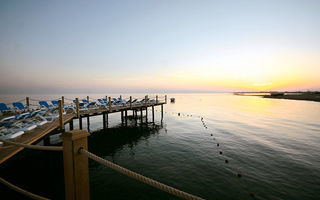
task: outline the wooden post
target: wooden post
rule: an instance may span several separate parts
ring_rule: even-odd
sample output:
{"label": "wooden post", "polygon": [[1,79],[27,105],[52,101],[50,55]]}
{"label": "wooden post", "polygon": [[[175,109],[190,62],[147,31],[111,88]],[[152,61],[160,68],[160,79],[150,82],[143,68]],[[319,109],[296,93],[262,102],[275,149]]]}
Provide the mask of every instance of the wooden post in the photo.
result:
{"label": "wooden post", "polygon": [[108,100],[108,98],[109,97],[105,96],[105,99]]}
{"label": "wooden post", "polygon": [[79,122],[79,129],[82,130],[82,117],[80,115]]}
{"label": "wooden post", "polygon": [[132,109],[132,96],[130,96],[130,109]]}
{"label": "wooden post", "polygon": [[108,112],[106,116],[107,128],[108,126]]}
{"label": "wooden post", "polygon": [[60,130],[64,130],[65,129],[64,126],[63,113],[63,109],[62,100],[57,101],[59,102],[58,106],[59,116],[59,122]]}
{"label": "wooden post", "polygon": [[80,110],[79,105],[79,98],[76,98],[76,110],[77,118],[80,118],[80,111],[79,108]]}
{"label": "wooden post", "polygon": [[104,111],[103,116],[103,129],[106,129],[106,113]]}
{"label": "wooden post", "polygon": [[127,126],[127,110],[125,110],[125,123]]}
{"label": "wooden post", "polygon": [[141,114],[140,119],[141,117],[141,123],[143,120],[143,110],[141,106],[140,110]]}
{"label": "wooden post", "polygon": [[26,97],[26,106],[30,106],[29,99],[29,97]]}
{"label": "wooden post", "polygon": [[87,96],[87,100],[89,103],[89,96]]}
{"label": "wooden post", "polygon": [[64,96],[61,97],[62,103],[63,107],[64,105]]}
{"label": "wooden post", "polygon": [[121,123],[123,123],[123,117],[124,119],[123,115],[123,111],[121,111]]}
{"label": "wooden post", "polygon": [[120,95],[120,99],[122,100],[122,95]]}
{"label": "wooden post", "polygon": [[152,119],[154,123],[154,106],[152,106]]}
{"label": "wooden post", "polygon": [[69,129],[72,130],[73,130],[73,120],[71,120],[69,124]]}
{"label": "wooden post", "polygon": [[165,104],[167,104],[167,95],[165,95]]}
{"label": "wooden post", "polygon": [[79,105],[79,98],[76,98],[76,113],[77,111],[76,115],[77,113],[77,117],[79,120],[79,129],[82,129],[82,119],[80,113],[80,112],[79,108],[80,110]]}
{"label": "wooden post", "polygon": [[111,97],[109,97],[108,105],[109,103],[108,107],[109,105],[109,112],[113,111],[112,110],[111,103]]}
{"label": "wooden post", "polygon": [[156,104],[158,104],[158,95],[156,95]]}
{"label": "wooden post", "polygon": [[89,133],[90,131],[90,117],[91,116],[87,115],[87,129]]}
{"label": "wooden post", "polygon": [[148,96],[146,94],[145,99],[145,106],[147,106],[147,100]]}
{"label": "wooden post", "polygon": [[87,138],[90,134],[88,132],[80,130],[74,130],[67,132],[63,133],[60,137],[63,143],[63,152],[64,168],[65,190],[65,200],[90,200],[89,183],[89,179],[88,160],[87,156],[79,153],[79,149],[82,148],[86,150],[88,149],[88,145]]}
{"label": "wooden post", "polygon": [[161,104],[161,119],[163,119],[163,104]]}

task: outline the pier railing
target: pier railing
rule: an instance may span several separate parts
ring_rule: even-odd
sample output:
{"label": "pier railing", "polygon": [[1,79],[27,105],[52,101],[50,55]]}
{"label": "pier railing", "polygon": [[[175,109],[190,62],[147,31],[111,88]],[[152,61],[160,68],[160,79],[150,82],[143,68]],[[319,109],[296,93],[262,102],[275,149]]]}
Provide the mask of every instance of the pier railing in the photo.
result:
{"label": "pier railing", "polygon": [[[81,130],[74,130],[63,133],[60,137],[62,140],[63,146],[45,146],[29,145],[15,142],[3,139],[0,140],[2,142],[17,146],[36,150],[59,151],[63,152],[64,175],[65,187],[65,200],[90,200],[89,179],[88,158],[89,158],[103,165],[139,181],[183,199],[192,200],[202,200],[202,198],[182,191],[159,182],[129,170],[102,158],[88,151],[88,145],[87,138],[90,134],[88,132]],[[0,182],[1,182],[14,190],[31,198],[39,200],[47,200],[47,198],[34,194],[12,184],[4,179],[0,178]]]}

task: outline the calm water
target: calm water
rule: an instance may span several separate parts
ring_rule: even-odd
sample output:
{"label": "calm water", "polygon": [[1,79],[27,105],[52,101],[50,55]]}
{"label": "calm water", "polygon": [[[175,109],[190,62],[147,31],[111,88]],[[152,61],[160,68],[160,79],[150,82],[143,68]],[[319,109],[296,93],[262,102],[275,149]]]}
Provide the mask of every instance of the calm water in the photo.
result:
{"label": "calm water", "polygon": [[[112,114],[109,118],[109,130],[102,131],[102,117],[98,116],[91,119],[90,129],[92,134],[89,139],[89,150],[94,153],[127,168],[174,187],[207,199],[251,199],[250,192],[254,193],[255,199],[320,199],[320,103],[304,101],[265,99],[258,97],[236,96],[229,94],[175,94],[168,97],[176,97],[176,103],[164,105],[165,115],[161,123],[159,108],[155,114],[155,122],[153,124],[150,109],[148,121],[129,118],[128,125],[121,125],[120,114]],[[1,167],[1,176],[14,183],[36,193],[55,199],[63,199],[64,195],[62,154],[58,152],[43,152],[27,150]],[[91,199],[176,199],[174,197],[131,179],[91,161],[89,161]],[[10,195],[11,199],[23,198],[0,184],[1,197]],[[56,135],[51,137],[52,145],[60,145],[60,139]],[[19,97],[2,96],[0,101],[8,101]],[[242,178],[237,177],[237,173],[242,173]],[[55,96],[48,96],[44,98],[55,98]],[[87,120],[83,120],[85,129]],[[92,97],[98,98],[99,94]]]}

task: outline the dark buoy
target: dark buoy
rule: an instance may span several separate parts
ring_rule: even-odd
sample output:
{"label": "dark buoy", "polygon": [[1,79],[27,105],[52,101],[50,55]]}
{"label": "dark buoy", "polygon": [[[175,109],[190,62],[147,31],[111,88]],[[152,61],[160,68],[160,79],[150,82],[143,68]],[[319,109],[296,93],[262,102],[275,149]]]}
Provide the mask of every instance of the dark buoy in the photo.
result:
{"label": "dark buoy", "polygon": [[226,158],[225,163],[229,163],[229,162]]}
{"label": "dark buoy", "polygon": [[243,176],[241,175],[243,174],[239,173],[237,175],[239,178]]}
{"label": "dark buoy", "polygon": [[222,154],[222,151],[219,151],[219,154]]}
{"label": "dark buoy", "polygon": [[219,143],[217,143],[217,146],[219,146]]}
{"label": "dark buoy", "polygon": [[213,134],[210,135],[213,136]]}
{"label": "dark buoy", "polygon": [[253,199],[255,196],[253,192],[250,192],[250,195]]}
{"label": "dark buoy", "polygon": [[180,113],[178,113],[178,116],[180,116]]}

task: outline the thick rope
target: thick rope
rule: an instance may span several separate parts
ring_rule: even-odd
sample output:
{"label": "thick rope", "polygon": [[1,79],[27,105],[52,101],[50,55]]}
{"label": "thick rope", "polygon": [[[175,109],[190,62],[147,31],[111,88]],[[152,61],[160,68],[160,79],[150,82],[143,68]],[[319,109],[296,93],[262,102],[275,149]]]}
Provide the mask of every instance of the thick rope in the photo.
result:
{"label": "thick rope", "polygon": [[0,177],[0,182],[12,189],[15,190],[15,191],[27,196],[33,199],[40,200],[48,200],[50,199],[34,194],[23,189],[16,186],[9,182],[5,180]]}
{"label": "thick rope", "polygon": [[203,200],[202,198],[195,196],[174,188],[161,183],[134,172],[124,168],[118,165],[106,160],[91,153],[81,148],[79,152],[85,155],[91,159],[103,165],[113,169],[121,173],[137,180],[145,183],[151,186],[171,194],[184,199],[189,200]]}
{"label": "thick rope", "polygon": [[0,137],[0,141],[6,143],[17,146],[26,148],[31,149],[37,150],[54,151],[61,151],[64,149],[60,146],[43,146],[31,145],[20,143],[15,142],[4,139],[1,139]]}

